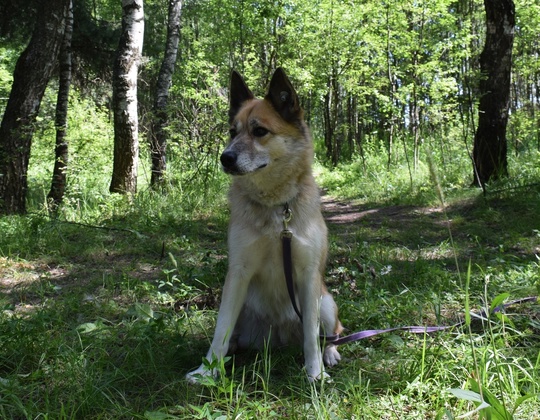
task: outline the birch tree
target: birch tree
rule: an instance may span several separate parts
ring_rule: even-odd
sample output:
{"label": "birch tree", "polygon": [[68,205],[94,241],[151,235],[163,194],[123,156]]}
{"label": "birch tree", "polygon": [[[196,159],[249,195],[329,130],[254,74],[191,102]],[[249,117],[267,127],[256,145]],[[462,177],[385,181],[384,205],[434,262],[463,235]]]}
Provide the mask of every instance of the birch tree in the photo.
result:
{"label": "birch tree", "polygon": [[149,134],[152,164],[151,185],[155,186],[161,182],[166,168],[166,156],[168,115],[167,110],[169,95],[169,91],[171,84],[178,52],[178,47],[180,36],[180,21],[182,6],[182,0],[169,0],[168,13],[168,22],[166,46],[164,56],[159,73],[157,83],[154,103],[153,108],[153,117]]}
{"label": "birch tree", "polygon": [[138,136],[137,87],[138,68],[141,60],[144,32],[143,0],[122,0],[122,29],[113,69],[113,102],[114,124],[114,153],[113,172],[110,187],[110,192],[117,193],[136,193],[137,183],[139,144]]}
{"label": "birch tree", "polygon": [[66,186],[66,174],[68,159],[67,126],[67,116],[72,73],[72,58],[71,47],[73,28],[73,6],[70,0],[64,35],[59,58],[59,67],[60,71],[56,110],[56,135],[55,158],[50,192],[47,197],[50,209],[55,210],[58,205],[62,202]]}

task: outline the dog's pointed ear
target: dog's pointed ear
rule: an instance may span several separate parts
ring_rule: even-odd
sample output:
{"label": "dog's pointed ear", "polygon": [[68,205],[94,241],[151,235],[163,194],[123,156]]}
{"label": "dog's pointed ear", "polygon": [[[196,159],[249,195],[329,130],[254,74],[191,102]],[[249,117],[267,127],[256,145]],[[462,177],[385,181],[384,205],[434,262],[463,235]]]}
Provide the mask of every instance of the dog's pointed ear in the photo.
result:
{"label": "dog's pointed ear", "polygon": [[291,122],[298,120],[302,117],[302,110],[299,104],[299,99],[297,94],[289,80],[286,74],[282,68],[277,68],[271,79],[268,92],[265,98],[271,103],[274,108],[286,121]]}
{"label": "dog's pointed ear", "polygon": [[229,123],[232,123],[242,104],[247,100],[253,99],[255,97],[251,91],[247,86],[242,77],[239,73],[233,70],[231,74],[230,85],[229,115]]}

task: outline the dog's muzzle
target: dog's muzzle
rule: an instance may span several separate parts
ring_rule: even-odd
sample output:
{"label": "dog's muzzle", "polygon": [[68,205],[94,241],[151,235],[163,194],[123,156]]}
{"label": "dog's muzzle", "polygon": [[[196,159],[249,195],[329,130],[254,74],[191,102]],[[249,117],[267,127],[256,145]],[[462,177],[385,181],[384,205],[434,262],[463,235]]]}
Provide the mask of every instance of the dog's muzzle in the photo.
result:
{"label": "dog's muzzle", "polygon": [[256,165],[248,166],[239,163],[239,157],[236,151],[232,150],[226,150],[221,154],[220,159],[221,163],[225,172],[232,175],[242,175],[254,172],[267,166],[269,162],[262,161],[256,162],[252,162]]}

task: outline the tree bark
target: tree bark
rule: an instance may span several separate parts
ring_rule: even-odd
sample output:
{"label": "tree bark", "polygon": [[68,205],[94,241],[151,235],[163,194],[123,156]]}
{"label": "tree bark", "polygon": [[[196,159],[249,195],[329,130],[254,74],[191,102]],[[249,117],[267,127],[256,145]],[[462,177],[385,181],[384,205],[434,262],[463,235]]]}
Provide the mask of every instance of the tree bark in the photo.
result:
{"label": "tree bark", "polygon": [[67,118],[70,88],[72,73],[72,58],[71,47],[73,28],[73,6],[70,0],[64,35],[59,58],[60,66],[59,85],[56,109],[56,135],[55,158],[50,191],[47,197],[50,210],[54,211],[62,202],[66,186],[66,175],[68,159],[68,143],[66,138],[67,130]]}
{"label": "tree bark", "polygon": [[110,187],[110,192],[117,193],[136,193],[137,187],[138,156],[139,152],[137,98],[137,81],[138,69],[141,58],[144,32],[143,0],[122,0],[123,13],[122,22],[122,29],[113,70],[113,101],[114,123],[114,153],[113,172]]}
{"label": "tree bark", "polygon": [[480,83],[480,90],[479,117],[477,130],[475,135],[473,152],[474,178],[473,184],[484,187],[487,182],[508,175],[506,130],[508,119],[512,56],[515,22],[515,7],[512,0],[484,0],[486,15],[486,38],[485,45],[480,57],[480,67],[483,78]]}
{"label": "tree bark", "polygon": [[166,46],[164,56],[159,73],[157,82],[155,99],[153,107],[153,118],[149,135],[150,139],[151,155],[152,162],[151,185],[156,186],[162,182],[166,167],[166,158],[167,136],[166,128],[168,124],[168,118],[167,109],[170,87],[177,57],[178,47],[180,36],[180,21],[182,6],[182,0],[169,0],[168,13],[168,22]]}
{"label": "tree bark", "polygon": [[324,126],[324,132],[326,151],[326,156],[331,160],[333,167],[338,164],[341,153],[341,140],[340,135],[336,131],[338,116],[339,94],[338,90],[337,71],[333,65],[332,74],[328,76],[327,87],[327,91],[324,97],[324,110],[323,114]]}
{"label": "tree bark", "polygon": [[0,214],[24,214],[26,210],[27,178],[28,164],[34,127],[35,118],[38,113],[43,95],[57,60],[64,32],[69,0],[50,0],[41,4],[38,19],[28,46],[19,58],[15,67],[13,84],[0,128]]}

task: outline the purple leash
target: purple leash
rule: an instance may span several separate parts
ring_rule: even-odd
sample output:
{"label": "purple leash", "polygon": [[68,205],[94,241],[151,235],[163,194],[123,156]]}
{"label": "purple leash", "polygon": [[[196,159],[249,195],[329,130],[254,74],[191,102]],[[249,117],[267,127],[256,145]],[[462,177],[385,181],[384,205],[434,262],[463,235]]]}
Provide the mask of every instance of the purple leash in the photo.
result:
{"label": "purple leash", "polygon": [[[452,329],[461,326],[465,324],[465,320],[448,326],[412,326],[398,327],[386,329],[368,330],[357,332],[341,338],[337,335],[324,337],[320,338],[330,344],[339,345],[349,343],[381,334],[396,331],[404,331],[417,334],[423,334],[437,332]],[[536,302],[539,298],[536,296],[531,296],[508,302],[493,309],[492,313],[500,312],[510,306],[530,302]],[[484,309],[479,313],[471,313],[471,315],[477,318],[486,319],[488,315],[488,311]]]}

